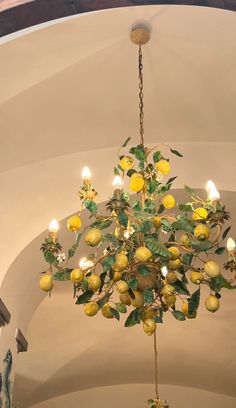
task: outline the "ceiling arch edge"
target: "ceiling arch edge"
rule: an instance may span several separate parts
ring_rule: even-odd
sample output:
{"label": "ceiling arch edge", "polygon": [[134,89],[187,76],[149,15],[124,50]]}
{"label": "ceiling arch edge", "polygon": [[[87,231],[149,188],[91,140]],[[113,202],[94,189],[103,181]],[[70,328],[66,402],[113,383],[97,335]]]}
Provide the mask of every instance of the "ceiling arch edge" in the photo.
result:
{"label": "ceiling arch edge", "polygon": [[11,1],[7,0],[2,0],[0,6],[0,37],[23,29],[29,27],[67,16],[115,8],[136,6],[149,5],[178,5],[201,6],[223,9],[227,10],[236,11],[236,5],[234,0],[178,0],[171,0],[167,2],[160,0],[75,0],[51,0],[50,3],[46,0],[15,0]]}
{"label": "ceiling arch edge", "polygon": [[[101,408],[109,405],[112,400],[112,407],[115,408],[122,406],[126,407],[132,403],[135,407],[140,408],[144,406],[145,397],[152,395],[153,391],[153,384],[126,384],[122,385],[103,387],[77,392],[65,395],[48,400],[31,406],[31,408],[47,408],[50,402],[50,408],[59,408],[67,406],[74,406],[73,403],[87,407],[92,406],[95,402],[97,408]],[[179,408],[183,407],[186,402],[191,402],[191,408],[197,408],[219,408],[223,405],[226,408],[235,408],[235,398],[229,397],[221,394],[217,394],[201,390],[188,387],[160,384],[160,391],[163,398],[166,397],[170,405]]]}

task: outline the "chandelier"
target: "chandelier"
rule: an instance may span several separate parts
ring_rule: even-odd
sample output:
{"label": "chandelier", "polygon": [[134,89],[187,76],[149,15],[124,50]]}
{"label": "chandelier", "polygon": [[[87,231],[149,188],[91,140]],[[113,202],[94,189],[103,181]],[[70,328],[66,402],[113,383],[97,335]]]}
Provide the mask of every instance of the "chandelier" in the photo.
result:
{"label": "chandelier", "polygon": [[[206,309],[210,312],[215,312],[220,308],[221,289],[235,289],[236,269],[236,255],[234,239],[228,238],[226,247],[224,242],[231,227],[223,228],[224,223],[231,217],[220,200],[220,195],[212,181],[208,181],[206,188],[206,197],[201,197],[189,186],[184,187],[189,196],[188,202],[177,204],[174,196],[170,192],[176,177],[169,177],[171,162],[159,147],[149,148],[144,144],[143,81],[143,67],[142,46],[149,41],[150,33],[146,27],[135,27],[131,32],[131,39],[138,47],[139,111],[140,143],[128,149],[129,137],[124,143],[119,151],[119,163],[114,167],[113,195],[106,203],[106,213],[101,215],[96,200],[97,193],[93,184],[90,170],[85,166],[82,173],[82,185],[78,194],[81,202],[79,211],[68,219],[67,227],[76,240],[66,256],[58,238],[59,225],[54,219],[49,226],[49,233],[41,247],[45,260],[49,265],[48,270],[41,275],[39,285],[41,289],[50,294],[53,288],[53,280],[65,281],[72,280],[77,305],[82,305],[87,316],[92,317],[100,313],[106,318],[120,320],[120,314],[126,315],[125,328],[141,324],[143,331],[154,338],[155,375],[155,398],[147,401],[147,408],[168,407],[168,403],[161,401],[158,390],[157,350],[156,327],[163,322],[167,312],[180,321],[196,318],[200,300],[202,288],[208,289],[207,295],[203,294]],[[227,259],[223,268],[231,272],[232,277],[225,277],[217,257],[225,253],[227,248]],[[77,252],[82,239],[88,247],[88,254],[78,261]],[[83,208],[90,212],[91,225],[83,226],[80,215]],[[181,153],[165,145],[164,149],[181,158]],[[68,267],[68,262],[75,257],[76,261],[74,268]],[[123,183],[126,177],[129,181],[129,191],[125,190]]]}

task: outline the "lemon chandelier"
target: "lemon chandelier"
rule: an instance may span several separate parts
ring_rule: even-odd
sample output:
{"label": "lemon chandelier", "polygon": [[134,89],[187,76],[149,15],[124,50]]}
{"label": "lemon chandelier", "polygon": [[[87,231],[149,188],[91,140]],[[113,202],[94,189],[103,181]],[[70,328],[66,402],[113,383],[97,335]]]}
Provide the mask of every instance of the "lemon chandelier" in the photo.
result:
{"label": "lemon chandelier", "polygon": [[[135,27],[131,32],[131,39],[138,47],[139,109],[140,143],[128,149],[129,137],[124,143],[119,151],[119,163],[114,167],[113,196],[106,204],[107,214],[100,214],[96,201],[97,193],[93,185],[89,168],[85,167],[82,173],[82,184],[79,195],[81,201],[80,210],[67,221],[68,230],[74,234],[75,240],[66,257],[58,238],[59,225],[54,219],[49,226],[49,233],[41,247],[45,260],[49,265],[48,270],[41,275],[39,287],[50,294],[53,288],[53,280],[72,280],[77,305],[83,305],[85,314],[90,317],[100,313],[106,318],[120,320],[120,314],[126,315],[125,326],[129,327],[140,324],[147,335],[154,335],[155,377],[155,398],[147,401],[148,408],[169,407],[166,402],[161,401],[158,390],[156,333],[157,325],[163,323],[166,313],[170,313],[176,319],[180,321],[196,318],[203,286],[209,291],[204,297],[205,306],[208,311],[215,312],[220,308],[221,289],[235,289],[234,281],[236,277],[236,253],[234,240],[229,237],[226,246],[224,242],[231,227],[223,228],[224,224],[230,217],[220,199],[220,195],[213,182],[208,181],[206,188],[206,197],[200,197],[192,188],[185,186],[189,198],[188,202],[177,203],[170,191],[176,177],[167,178],[171,168],[171,161],[164,156],[159,146],[150,149],[144,144],[143,81],[143,69],[142,46],[149,41],[150,33],[145,27]],[[78,263],[77,252],[82,239],[88,247],[89,253],[73,268],[68,267],[68,262],[74,257]],[[216,257],[226,252],[227,246],[227,259],[224,265],[225,270],[230,272],[232,276],[224,276]],[[80,214],[84,208],[90,212],[91,224],[86,226],[82,225]],[[129,190],[136,194],[134,200],[124,188],[123,181],[126,176],[129,180]],[[178,151],[170,148],[170,152],[179,157],[183,157]]]}

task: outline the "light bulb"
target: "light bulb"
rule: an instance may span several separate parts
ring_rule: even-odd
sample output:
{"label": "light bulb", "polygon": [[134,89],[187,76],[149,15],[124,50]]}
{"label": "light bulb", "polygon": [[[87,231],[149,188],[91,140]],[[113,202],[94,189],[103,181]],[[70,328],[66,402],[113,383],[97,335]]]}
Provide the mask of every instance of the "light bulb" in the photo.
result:
{"label": "light bulb", "polygon": [[91,173],[90,169],[86,166],[85,166],[82,171],[82,172],[81,176],[83,181],[90,181],[92,176],[91,177]]}
{"label": "light bulb", "polygon": [[168,270],[166,266],[163,266],[161,269],[163,275],[165,278],[168,272]]}
{"label": "light bulb", "polygon": [[94,264],[93,261],[89,260],[87,257],[83,257],[79,262],[79,265],[81,269],[90,269],[92,268]]}
{"label": "light bulb", "polygon": [[231,238],[229,237],[227,241],[227,249],[229,252],[233,252],[234,251],[236,246],[235,241]]}
{"label": "light bulb", "polygon": [[124,237],[125,239],[129,239],[130,237],[130,233],[127,229],[124,233]]}
{"label": "light bulb", "polygon": [[209,179],[206,185],[206,191],[208,192],[212,189],[216,189],[216,187],[214,183],[215,182],[213,182],[210,180]]}
{"label": "light bulb", "polygon": [[218,191],[214,186],[214,188],[212,187],[208,192],[208,196],[209,200],[213,202],[217,200],[219,200],[220,196],[219,192]]}
{"label": "light bulb", "polygon": [[116,189],[118,190],[122,189],[123,185],[123,182],[120,176],[116,175],[113,180],[112,184],[115,190]]}
{"label": "light bulb", "polygon": [[57,233],[59,229],[59,225],[56,219],[53,219],[50,224],[49,227],[49,232],[56,233]]}

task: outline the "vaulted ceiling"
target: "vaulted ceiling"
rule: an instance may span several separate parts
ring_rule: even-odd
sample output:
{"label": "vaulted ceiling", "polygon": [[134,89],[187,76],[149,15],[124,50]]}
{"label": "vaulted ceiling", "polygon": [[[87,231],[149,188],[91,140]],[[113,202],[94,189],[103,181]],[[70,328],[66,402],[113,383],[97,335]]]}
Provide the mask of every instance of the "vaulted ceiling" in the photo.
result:
{"label": "vaulted ceiling", "polygon": [[[0,280],[2,284],[0,294],[9,306],[14,316],[13,327],[20,325],[29,340],[29,352],[17,358],[16,375],[16,399],[23,400],[22,408],[32,406],[45,400],[76,392],[82,401],[83,392],[99,387],[152,382],[151,342],[136,328],[128,330],[99,318],[92,320],[86,319],[78,306],[74,306],[70,286],[57,284],[52,299],[44,298],[37,288],[38,273],[44,268],[38,249],[45,229],[52,217],[62,220],[77,209],[81,169],[85,163],[91,167],[101,203],[112,194],[111,180],[117,149],[129,135],[134,142],[138,139],[137,68],[137,49],[129,40],[130,27],[137,21],[145,21],[152,26],[151,42],[144,47],[145,81],[145,136],[150,145],[164,142],[183,152],[184,159],[172,158],[172,176],[178,175],[175,194],[180,202],[183,197],[182,185],[187,184],[204,191],[205,181],[210,178],[215,181],[229,210],[235,220],[236,208],[235,170],[236,136],[235,110],[236,86],[234,79],[236,70],[236,13],[199,7],[143,6],[110,10],[76,16],[1,40],[0,55],[0,109],[1,147],[0,153],[1,225],[2,232],[0,241],[2,257]],[[160,364],[160,381],[168,386],[188,387],[236,398],[234,385],[235,363],[235,294],[231,292],[222,300],[222,308],[217,315],[211,316],[201,309],[199,320],[182,324],[171,320],[159,330]],[[60,234],[65,243],[68,239],[64,220]],[[236,401],[231,399],[226,406],[233,407]],[[135,402],[143,407],[142,400]],[[234,220],[232,233],[236,231]]]}

